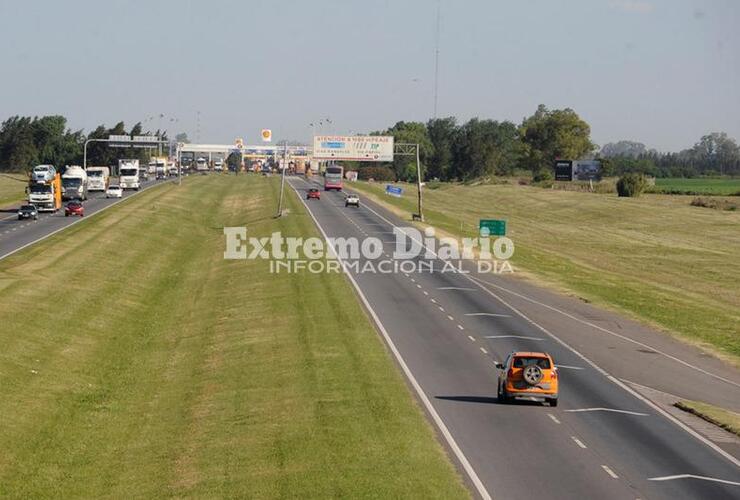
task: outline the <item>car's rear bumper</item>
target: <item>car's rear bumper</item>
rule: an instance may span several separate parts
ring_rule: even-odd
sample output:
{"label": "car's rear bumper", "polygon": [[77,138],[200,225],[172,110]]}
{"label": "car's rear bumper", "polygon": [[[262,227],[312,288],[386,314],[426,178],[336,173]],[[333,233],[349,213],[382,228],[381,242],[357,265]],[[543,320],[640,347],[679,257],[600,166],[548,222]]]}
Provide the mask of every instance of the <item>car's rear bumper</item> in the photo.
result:
{"label": "car's rear bumper", "polygon": [[528,391],[507,391],[507,395],[511,398],[537,398],[549,400],[558,398],[558,392],[550,392]]}

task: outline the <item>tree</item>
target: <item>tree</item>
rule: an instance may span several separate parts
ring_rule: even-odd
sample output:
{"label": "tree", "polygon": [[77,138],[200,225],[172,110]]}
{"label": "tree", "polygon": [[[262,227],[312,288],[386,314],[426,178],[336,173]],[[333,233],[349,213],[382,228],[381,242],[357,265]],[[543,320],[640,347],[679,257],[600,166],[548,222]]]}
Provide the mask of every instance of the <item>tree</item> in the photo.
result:
{"label": "tree", "polygon": [[535,172],[542,168],[551,168],[555,159],[579,159],[593,151],[595,146],[590,139],[590,126],[571,109],[555,110],[550,111],[542,103],[533,115],[523,121],[519,130],[521,140],[524,146],[524,166]]}
{"label": "tree", "polygon": [[724,132],[715,132],[702,136],[690,151],[701,165],[703,171],[718,172],[721,176],[729,167],[730,171],[734,165],[740,158],[740,150],[736,142]]}
{"label": "tree", "polygon": [[448,118],[432,119],[427,122],[427,134],[433,146],[433,152],[428,159],[428,167],[427,176],[430,178],[438,178],[447,181],[452,170],[453,156],[453,147],[459,132],[459,128],[454,117],[446,117]]}
{"label": "tree", "polygon": [[473,118],[459,128],[453,148],[454,162],[451,177],[462,180],[466,180],[488,175],[497,174],[501,175],[512,173],[519,159],[520,148],[517,127],[512,123],[507,121],[501,122]]}
{"label": "tree", "polygon": [[[395,143],[402,143],[419,144],[420,165],[422,174],[422,179],[425,178],[425,167],[427,160],[434,152],[434,147],[430,139],[425,125],[420,122],[409,122],[399,121],[392,127],[381,133],[383,135],[393,135]],[[397,156],[392,165],[398,180],[409,181],[415,181],[417,177],[416,158],[411,156]]]}
{"label": "tree", "polygon": [[179,143],[189,144],[191,142],[188,138],[187,133],[183,132],[182,132],[175,135],[175,141]]}
{"label": "tree", "polygon": [[615,143],[606,143],[601,149],[601,156],[608,158],[613,157],[624,157],[637,158],[647,152],[646,145],[640,142],[625,140],[621,140]]}

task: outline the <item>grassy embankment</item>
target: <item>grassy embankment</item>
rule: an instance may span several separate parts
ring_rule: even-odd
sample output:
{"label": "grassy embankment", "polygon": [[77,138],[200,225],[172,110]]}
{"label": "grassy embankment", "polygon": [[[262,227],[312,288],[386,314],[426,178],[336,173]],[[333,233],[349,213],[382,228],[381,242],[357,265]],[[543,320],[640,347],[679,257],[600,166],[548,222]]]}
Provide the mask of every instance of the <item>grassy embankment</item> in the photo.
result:
{"label": "grassy embankment", "polygon": [[0,174],[0,208],[4,208],[10,205],[17,203],[25,198],[25,189],[27,185],[27,177],[22,174]]}
{"label": "grassy embankment", "polygon": [[30,498],[47,497],[293,497],[460,498],[468,494],[342,275],[270,274],[267,261],[225,261],[223,227],[246,225],[251,236],[265,236],[274,231],[304,237],[318,234],[296,197],[286,197],[290,215],[276,222],[271,216],[276,204],[278,178],[212,176],[189,179],[179,188],[171,184],[155,188],[0,262],[0,451],[0,497]]}
{"label": "grassy embankment", "polygon": [[679,194],[680,193],[702,195],[718,195],[723,196],[740,195],[740,179],[724,178],[657,178],[653,189],[660,192]]}
{"label": "grassy embankment", "polygon": [[[466,186],[442,183],[435,189],[425,189],[425,216],[429,224],[456,236],[476,236],[479,218],[500,218],[508,220],[509,235],[517,247],[512,262],[516,269],[526,271],[534,278],[594,302],[621,310],[727,356],[737,364],[740,359],[740,213],[705,209],[689,206],[690,196],[644,195],[636,199],[511,185]],[[406,184],[403,198],[395,198],[383,194],[385,183],[356,183],[358,190],[372,195],[405,215],[416,211],[416,188]]]}

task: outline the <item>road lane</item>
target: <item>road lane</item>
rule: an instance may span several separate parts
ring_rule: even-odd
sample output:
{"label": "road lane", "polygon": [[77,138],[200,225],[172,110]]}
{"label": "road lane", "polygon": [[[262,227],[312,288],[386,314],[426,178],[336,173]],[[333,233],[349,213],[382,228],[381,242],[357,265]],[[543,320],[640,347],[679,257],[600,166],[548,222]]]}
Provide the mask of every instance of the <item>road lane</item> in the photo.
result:
{"label": "road lane", "polygon": [[[740,493],[732,484],[690,479],[656,482],[648,478],[690,473],[732,481],[738,478],[737,467],[614,382],[561,343],[548,336],[482,289],[462,292],[456,289],[472,287],[469,279],[455,273],[373,274],[351,273],[385,327],[402,356],[490,494],[502,498],[530,498],[534,491],[542,491],[555,498],[591,497],[708,498],[726,497]],[[559,363],[581,369],[561,370],[561,405],[557,408],[531,404],[501,405],[496,399],[494,360],[500,360],[512,350],[547,350]],[[344,209],[340,193],[323,193],[322,200],[306,203],[313,215],[329,237],[362,237],[373,232],[390,230],[392,226],[365,207]],[[603,411],[567,412],[572,410],[593,408],[625,410],[633,414]],[[289,179],[299,191],[309,186],[302,179]],[[482,312],[499,315],[492,317],[466,315]],[[391,242],[384,245],[387,253],[394,251]]]}

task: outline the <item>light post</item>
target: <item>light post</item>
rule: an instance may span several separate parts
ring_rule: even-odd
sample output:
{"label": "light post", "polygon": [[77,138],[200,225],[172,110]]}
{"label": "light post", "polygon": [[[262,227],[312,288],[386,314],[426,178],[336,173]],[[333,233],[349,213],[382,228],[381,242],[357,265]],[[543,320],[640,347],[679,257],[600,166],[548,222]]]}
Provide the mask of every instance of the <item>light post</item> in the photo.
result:
{"label": "light post", "polygon": [[278,211],[276,217],[282,217],[282,211],[284,191],[285,173],[287,166],[287,140],[284,140],[283,145],[283,166],[281,176],[281,182],[280,191],[279,204]]}

